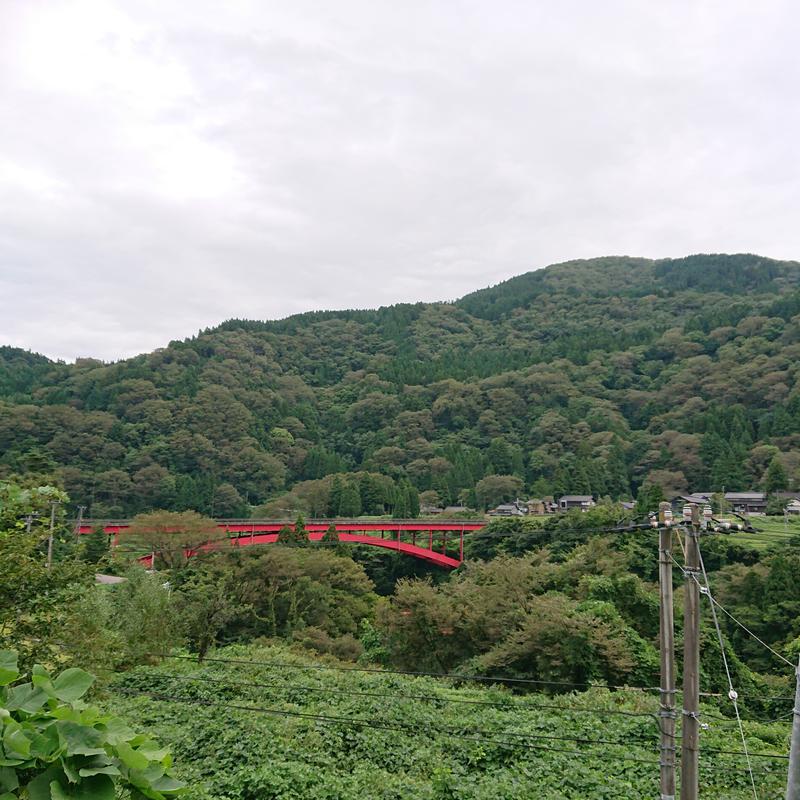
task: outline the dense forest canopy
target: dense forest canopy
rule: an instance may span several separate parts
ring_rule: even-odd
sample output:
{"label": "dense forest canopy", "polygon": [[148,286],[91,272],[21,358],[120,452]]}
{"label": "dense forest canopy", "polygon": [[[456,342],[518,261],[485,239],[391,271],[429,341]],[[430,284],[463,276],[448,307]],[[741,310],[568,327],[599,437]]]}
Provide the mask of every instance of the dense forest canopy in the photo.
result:
{"label": "dense forest canopy", "polygon": [[747,255],[698,255],[680,259],[603,258],[559,264],[518,277],[450,303],[403,304],[371,311],[315,312],[269,322],[234,320],[149,354],[110,364],[86,358],[69,365],[14,348],[0,347],[0,476],[32,484],[56,482],[95,517],[129,515],[154,508],[191,509],[220,516],[259,514],[415,513],[420,501],[485,507],[520,494],[592,493],[617,499],[631,497],[648,478],[666,492],[797,488],[800,481],[800,264]]}

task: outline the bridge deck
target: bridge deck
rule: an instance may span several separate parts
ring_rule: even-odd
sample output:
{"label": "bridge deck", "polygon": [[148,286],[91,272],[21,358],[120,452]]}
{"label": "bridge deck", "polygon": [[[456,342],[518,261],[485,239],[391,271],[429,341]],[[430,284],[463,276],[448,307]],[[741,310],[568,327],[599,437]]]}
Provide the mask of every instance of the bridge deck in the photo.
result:
{"label": "bridge deck", "polygon": [[[466,519],[412,520],[372,519],[314,519],[304,523],[310,540],[319,541],[331,526],[335,527],[341,541],[392,549],[438,565],[450,568],[458,567],[463,561],[464,533],[480,531],[487,523],[483,520]],[[222,547],[263,545],[276,542],[281,528],[294,526],[294,520],[256,519],[217,519],[217,526],[226,536],[219,541],[207,543],[196,549],[208,551]],[[107,534],[114,535],[114,543],[117,544],[119,535],[130,526],[130,520],[87,520],[80,525],[79,534],[88,534],[101,525]],[[448,556],[448,537],[451,533],[456,535],[450,541],[451,546],[458,543],[458,557]],[[402,534],[411,534],[412,542],[403,541]],[[422,543],[417,542],[417,534],[427,534]],[[152,557],[148,556],[144,558],[152,563]]]}

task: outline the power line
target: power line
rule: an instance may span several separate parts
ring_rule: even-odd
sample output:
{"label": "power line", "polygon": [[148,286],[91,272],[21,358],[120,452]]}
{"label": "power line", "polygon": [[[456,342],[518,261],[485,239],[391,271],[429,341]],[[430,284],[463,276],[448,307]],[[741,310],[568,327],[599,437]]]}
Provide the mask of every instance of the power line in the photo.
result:
{"label": "power line", "polygon": [[[660,692],[660,687],[585,683],[579,683],[564,681],[552,681],[517,678],[506,676],[469,675],[448,673],[389,669],[388,668],[347,666],[328,664],[294,664],[286,662],[262,661],[248,659],[211,657],[205,656],[202,662],[217,663],[224,663],[303,670],[328,670],[346,672],[360,672],[373,674],[400,675],[415,677],[431,677],[466,682],[470,681],[501,684],[506,683],[517,683],[529,685],[559,686],[588,689],[603,689],[617,691],[646,692]],[[152,652],[145,655],[157,658],[179,660],[186,660],[201,663],[199,656]],[[771,701],[793,700],[794,698],[747,695],[745,699]],[[701,692],[701,696],[717,698],[726,696],[718,692]]]}
{"label": "power line", "polygon": [[[261,661],[246,659],[205,657],[201,660],[212,663],[229,663],[303,670],[329,670],[345,672],[357,672],[418,677],[432,677],[466,682],[513,683],[529,685],[560,686],[578,688],[609,689],[623,691],[660,691],[659,687],[630,686],[539,680],[506,676],[489,676],[388,669],[373,667],[354,667],[326,664],[308,664],[302,665],[285,662]],[[148,653],[147,655],[158,658],[188,660],[201,662],[198,656],[161,653]]]}
{"label": "power line", "polygon": [[735,617],[720,604],[709,592],[709,598],[713,606],[718,608],[747,633],[775,656],[790,666],[794,669],[794,664],[771,647],[746,626]]}
{"label": "power line", "polygon": [[751,783],[754,799],[759,800],[745,734],[737,702],[738,694],[734,689],[721,631],[718,620],[715,607],[711,593],[706,570],[698,540],[696,547],[705,586],[701,585],[692,572],[691,577],[698,585],[702,592],[710,598],[710,606],[719,644],[721,656],[729,687],[729,697],[733,705],[743,746],[744,754]]}
{"label": "power line", "polygon": [[[112,691],[127,696],[144,696],[153,700],[223,708],[230,710],[265,714],[274,716],[306,719],[328,723],[367,727],[413,735],[421,733],[419,726],[388,722],[380,719],[344,717],[228,703],[163,694],[157,692],[110,687]],[[459,740],[517,748],[565,753],[586,757],[596,757],[596,752],[552,747],[548,745],[531,744],[490,738],[480,735],[465,735],[461,729],[428,727],[425,731],[455,738]],[[522,738],[554,739],[558,741],[572,741],[587,744],[606,744],[616,747],[626,746],[629,742],[614,742],[606,740],[594,740],[576,737],[552,737],[540,734],[512,733],[499,733]],[[614,752],[613,757],[620,760],[653,765],[658,764],[656,760],[620,755]],[[735,756],[745,755],[742,751],[706,748],[701,752]],[[773,753],[754,753],[750,755],[766,759],[787,760],[789,756]],[[730,770],[722,765],[701,762],[701,768]],[[490,731],[471,731],[475,733],[495,735]]]}
{"label": "power line", "polygon": [[[146,696],[155,700],[215,707],[287,717],[306,719],[330,723],[369,727],[418,735],[421,731],[419,726],[396,723],[387,723],[382,720],[366,718],[339,717],[255,706],[248,706],[182,697],[141,690],[130,690],[111,687],[116,693],[132,696]],[[424,729],[428,732],[486,744],[495,744],[512,748],[517,747],[534,750],[547,750],[583,756],[594,756],[585,751],[554,748],[549,746],[493,739],[481,734],[492,734],[496,732],[478,730],[472,732],[480,735],[464,735],[461,729],[445,729],[433,727]],[[605,744],[624,748],[629,743],[606,740],[595,740],[578,737],[563,737],[540,734],[514,733],[504,732],[499,735],[538,739],[575,742],[585,744]],[[619,756],[620,760],[651,764],[658,764],[656,760],[625,756]]]}
{"label": "power line", "polygon": [[206,676],[178,675],[171,673],[156,673],[153,677],[162,677],[185,682],[199,681],[226,684],[232,686],[256,688],[282,688],[286,690],[305,691],[314,693],[369,697],[394,700],[412,700],[481,706],[513,711],[556,710],[569,714],[619,715],[634,718],[646,718],[657,719],[656,712],[640,712],[617,709],[606,709],[594,707],[572,708],[562,705],[488,701],[443,697],[435,695],[403,694],[395,694],[383,692],[367,692],[342,689],[333,689],[326,687],[313,687],[294,684],[286,684],[278,682],[266,683],[247,681],[236,681],[224,678],[215,678]]}

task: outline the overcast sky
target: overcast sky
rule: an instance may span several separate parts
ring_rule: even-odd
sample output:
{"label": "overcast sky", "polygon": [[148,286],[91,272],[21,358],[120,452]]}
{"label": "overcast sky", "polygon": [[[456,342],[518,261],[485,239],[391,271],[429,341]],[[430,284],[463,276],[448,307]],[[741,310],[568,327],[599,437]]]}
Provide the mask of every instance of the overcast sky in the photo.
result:
{"label": "overcast sky", "polygon": [[161,346],[231,317],[274,318],[309,309],[376,306],[401,301],[449,299],[551,262],[598,255],[678,256],[694,252],[755,252],[779,258],[800,258],[800,60],[797,56],[800,7],[794,2],[610,0],[445,1],[311,0],[78,2],[0,0],[0,341],[69,360],[82,355],[114,360]]}

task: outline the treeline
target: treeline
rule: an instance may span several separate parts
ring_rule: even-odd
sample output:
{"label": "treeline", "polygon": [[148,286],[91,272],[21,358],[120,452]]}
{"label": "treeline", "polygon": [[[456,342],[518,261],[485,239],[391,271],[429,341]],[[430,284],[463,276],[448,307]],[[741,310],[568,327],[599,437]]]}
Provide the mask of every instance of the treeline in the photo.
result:
{"label": "treeline", "polygon": [[[585,493],[613,499],[631,499],[646,481],[658,484],[666,495],[692,490],[796,489],[800,483],[800,265],[752,256],[696,256],[681,260],[605,259],[567,263],[525,275],[450,304],[408,304],[374,310],[312,313],[277,322],[233,321],[155,352],[110,365],[86,358],[70,366],[10,348],[0,348],[0,476],[30,483],[56,483],[95,517],[127,516],[153,508],[192,509],[215,516],[244,516],[270,505],[325,515],[341,503],[307,499],[331,488],[331,476],[339,474],[348,510],[355,508],[355,483],[362,513],[413,514],[416,503],[484,508],[513,497]],[[381,490],[362,487],[363,475],[381,476]]]}
{"label": "treeline", "polygon": [[[450,575],[439,570],[418,576],[389,573],[398,554],[366,553],[371,548],[342,544],[333,529],[320,542],[310,542],[300,519],[280,532],[277,545],[234,549],[217,540],[220,549],[187,557],[187,553],[220,535],[213,521],[193,513],[156,512],[137,517],[113,551],[101,529],[77,542],[61,508],[57,520],[53,569],[46,568],[45,553],[51,500],[68,501],[51,486],[27,490],[7,485],[0,487],[1,628],[5,645],[19,651],[24,662],[79,663],[91,669],[123,669],[157,660],[157,654],[185,644],[202,658],[213,647],[276,636],[318,653],[412,670],[523,677],[541,682],[547,691],[559,691],[560,682],[654,685],[659,670],[657,561],[651,532],[601,534],[598,530],[615,527],[626,512],[612,505],[543,520],[498,520],[468,542],[465,566]],[[720,537],[704,537],[703,554],[718,601],[773,649],[790,656],[800,651],[800,587],[792,577],[800,567],[798,539],[764,555]],[[790,682],[773,656],[727,617],[723,621],[734,683],[744,695],[778,694]],[[707,626],[702,635],[702,682],[710,688],[726,683],[713,629]],[[119,572],[125,580],[115,587],[95,586],[95,571]],[[150,575],[134,562],[139,553],[155,553],[157,574]],[[32,532],[26,534],[26,518],[33,513]]]}

